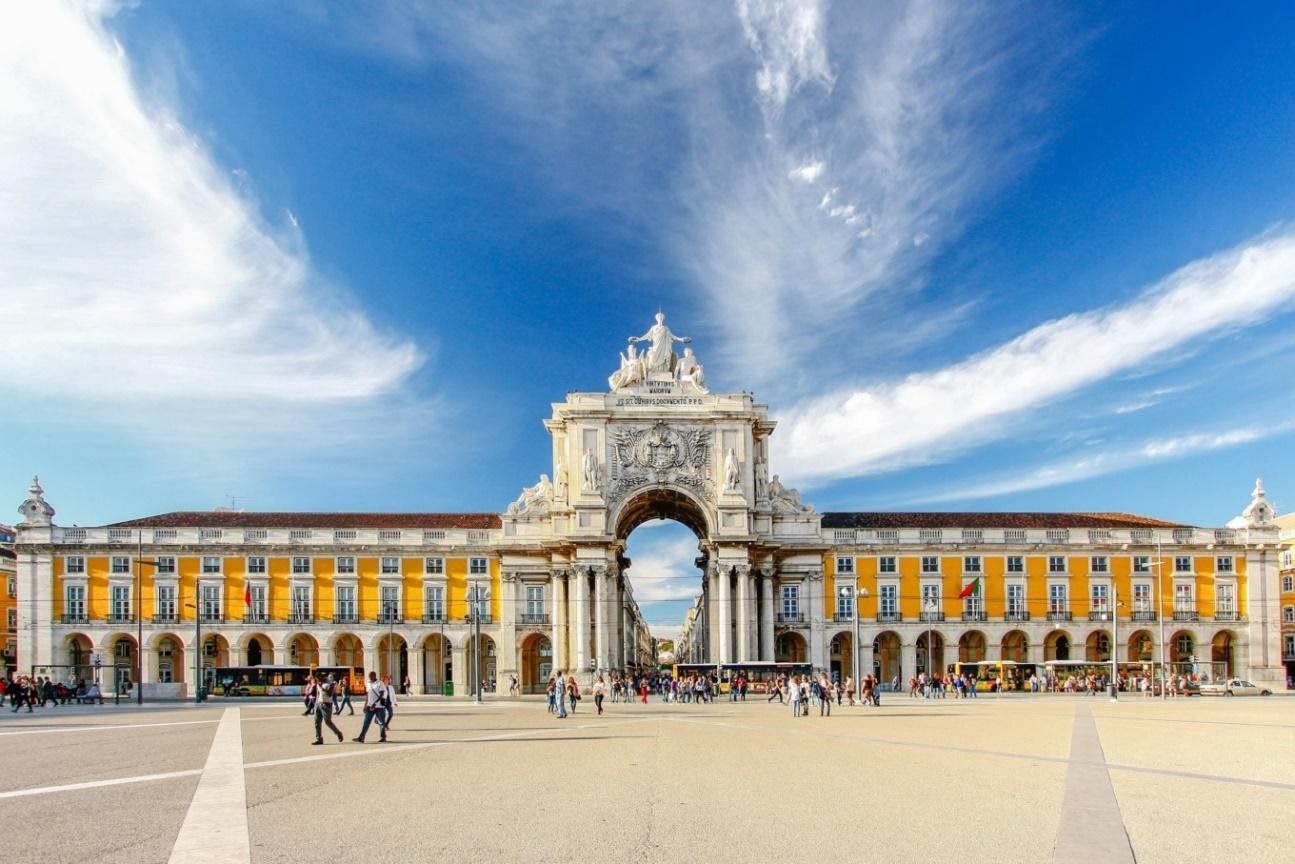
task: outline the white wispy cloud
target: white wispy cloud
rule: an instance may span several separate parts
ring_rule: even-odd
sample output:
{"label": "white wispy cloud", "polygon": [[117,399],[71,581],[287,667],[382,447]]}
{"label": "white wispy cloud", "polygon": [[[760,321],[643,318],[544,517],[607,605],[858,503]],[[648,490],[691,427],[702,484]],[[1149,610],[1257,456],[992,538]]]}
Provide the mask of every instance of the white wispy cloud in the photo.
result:
{"label": "white wispy cloud", "polygon": [[373,324],[344,287],[328,282],[313,267],[295,214],[285,210],[281,226],[263,219],[246,176],[217,165],[204,142],[181,125],[176,107],[142,95],[160,90],[134,79],[130,58],[110,32],[112,5],[48,3],[6,4],[0,10],[0,229],[0,290],[6,317],[5,350],[0,353],[0,377],[10,391],[101,406],[121,423],[148,404],[148,424],[156,435],[181,414],[187,430],[217,423],[225,440],[319,428],[320,417],[305,413],[324,405],[355,421],[368,401],[398,393],[425,358],[418,346]]}
{"label": "white wispy cloud", "polygon": [[736,9],[748,44],[761,63],[755,77],[756,88],[763,106],[772,113],[781,112],[792,93],[802,86],[813,83],[830,90],[833,79],[826,47],[826,4],[813,0],[737,0]]}
{"label": "white wispy cloud", "polygon": [[[698,554],[698,542],[694,536],[679,530],[664,532],[635,533],[631,539],[631,556],[632,564],[627,573],[632,586],[635,600],[642,604],[691,600],[700,590],[700,572],[692,565]],[[674,525],[668,522],[648,522],[642,527]]]}
{"label": "white wispy cloud", "polygon": [[1003,421],[1201,339],[1259,322],[1295,297],[1295,233],[1267,234],[1240,246],[1184,266],[1128,303],[1045,322],[1010,342],[938,371],[911,375],[901,381],[870,386],[808,400],[784,415],[781,467],[787,474],[810,479],[849,476],[945,458],[964,448],[1006,434]]}
{"label": "white wispy cloud", "polygon": [[1153,439],[1131,446],[1059,460],[1025,470],[946,489],[936,494],[907,500],[905,504],[916,505],[981,499],[1045,488],[1136,468],[1158,461],[1166,461],[1250,443],[1290,432],[1295,426],[1294,421],[1252,425],[1217,431]]}

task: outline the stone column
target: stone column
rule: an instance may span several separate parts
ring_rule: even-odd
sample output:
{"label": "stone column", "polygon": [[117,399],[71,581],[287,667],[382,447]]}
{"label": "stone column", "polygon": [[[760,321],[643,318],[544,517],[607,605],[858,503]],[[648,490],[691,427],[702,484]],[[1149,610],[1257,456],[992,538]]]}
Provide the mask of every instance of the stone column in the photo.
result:
{"label": "stone column", "polygon": [[568,668],[567,609],[567,576],[564,572],[553,571],[550,576],[550,602],[552,627],[551,640],[553,669],[554,673]]}
{"label": "stone column", "polygon": [[874,674],[874,660],[873,645],[861,631],[860,635],[858,651],[859,663],[859,669],[852,673],[857,683],[862,677],[870,674]]}
{"label": "stone column", "polygon": [[771,661],[775,660],[774,613],[773,572],[761,576],[760,584],[761,598],[760,621],[760,658],[765,661]]}
{"label": "stone column", "polygon": [[423,666],[424,650],[420,647],[407,646],[408,664],[408,675],[410,682],[410,690],[412,694],[421,695],[424,691],[424,683]]}
{"label": "stone column", "polygon": [[468,653],[466,649],[470,633],[452,647],[451,653],[452,673],[452,682],[454,686],[455,696],[471,696],[472,694],[469,688],[468,663]]}
{"label": "stone column", "polygon": [[737,635],[736,644],[738,662],[748,662],[754,659],[755,653],[752,649],[751,640],[752,633],[751,622],[752,591],[751,586],[751,576],[749,567],[737,567],[736,608]]}
{"label": "stone column", "polygon": [[595,571],[594,584],[594,596],[595,656],[598,671],[606,670],[609,665],[609,659],[608,638],[609,634],[608,607],[608,597],[609,591],[607,570],[599,568]]}
{"label": "stone column", "polygon": [[718,651],[716,659],[718,663],[731,663],[733,657],[732,646],[732,603],[731,578],[728,569],[720,568],[717,574],[718,580],[718,630],[716,643]]}
{"label": "stone column", "polygon": [[501,573],[501,597],[496,660],[496,692],[506,692],[510,676],[517,675],[520,682],[516,630],[518,611],[522,605],[519,596],[523,589],[521,581],[515,572]]}
{"label": "stone column", "polygon": [[572,576],[575,582],[575,595],[571,610],[573,621],[571,635],[575,642],[569,658],[570,664],[569,671],[588,672],[590,640],[589,627],[590,621],[589,608],[590,602],[587,570],[578,567]]}
{"label": "stone column", "polygon": [[911,642],[904,642],[901,646],[901,663],[900,682],[901,690],[906,689],[910,678],[915,677],[917,673],[917,649],[915,640]]}
{"label": "stone column", "polygon": [[814,670],[826,669],[829,660],[825,643],[824,610],[824,582],[823,575],[820,571],[810,573],[806,581],[810,614],[809,618],[810,632],[809,658]]}
{"label": "stone column", "polygon": [[712,564],[709,571],[704,577],[707,582],[707,587],[705,599],[705,615],[704,658],[703,662],[714,663],[718,655],[719,614],[718,589],[719,580],[717,566]]}

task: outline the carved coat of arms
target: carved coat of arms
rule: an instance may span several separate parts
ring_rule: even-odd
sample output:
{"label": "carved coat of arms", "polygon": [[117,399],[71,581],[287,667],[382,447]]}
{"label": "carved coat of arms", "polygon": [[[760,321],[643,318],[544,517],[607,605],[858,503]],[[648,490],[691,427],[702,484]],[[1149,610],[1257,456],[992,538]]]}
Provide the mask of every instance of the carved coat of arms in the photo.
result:
{"label": "carved coat of arms", "polygon": [[639,486],[663,483],[676,483],[694,488],[708,498],[714,497],[710,473],[710,430],[703,428],[673,428],[661,420],[651,426],[635,427],[612,427],[610,438],[614,458],[610,460],[611,472],[609,483],[611,498],[617,499]]}

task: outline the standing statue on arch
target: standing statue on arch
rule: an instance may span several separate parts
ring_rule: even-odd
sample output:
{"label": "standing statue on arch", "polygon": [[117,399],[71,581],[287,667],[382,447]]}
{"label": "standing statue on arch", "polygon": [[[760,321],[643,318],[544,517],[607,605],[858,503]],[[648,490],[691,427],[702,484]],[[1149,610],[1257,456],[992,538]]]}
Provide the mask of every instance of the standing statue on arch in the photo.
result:
{"label": "standing statue on arch", "polygon": [[629,338],[630,345],[648,341],[650,345],[644,357],[648,374],[673,374],[677,361],[677,356],[673,349],[673,343],[677,342],[687,344],[692,342],[691,337],[678,337],[665,324],[665,315],[659,311],[655,317],[656,323],[642,336]]}

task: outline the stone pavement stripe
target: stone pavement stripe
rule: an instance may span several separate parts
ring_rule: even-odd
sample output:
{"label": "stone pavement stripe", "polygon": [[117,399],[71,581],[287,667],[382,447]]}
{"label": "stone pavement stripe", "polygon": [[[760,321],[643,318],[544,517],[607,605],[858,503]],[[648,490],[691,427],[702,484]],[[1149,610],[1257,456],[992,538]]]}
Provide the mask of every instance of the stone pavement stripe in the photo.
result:
{"label": "stone pavement stripe", "polygon": [[176,726],[214,724],[218,722],[217,720],[200,720],[198,721],[182,721],[127,724],[107,724],[90,726],[60,727],[0,732],[0,736],[11,736],[24,735],[119,730]]}
{"label": "stone pavement stripe", "polygon": [[247,814],[240,712],[239,708],[226,708],[213,739],[206,763],[169,859],[169,864],[244,864],[251,861]]}
{"label": "stone pavement stripe", "polygon": [[250,763],[246,765],[247,770],[338,759],[344,759],[407,752],[468,743],[481,743],[519,739],[534,734],[547,734],[564,731],[583,730],[624,726],[659,719],[654,717],[620,721],[556,726],[548,728],[519,730],[515,733],[409,744],[363,745],[338,751]]}
{"label": "stone pavement stripe", "polygon": [[16,798],[119,785],[147,782],[199,775],[203,772],[199,768],[181,771],[117,778],[70,784],[32,788],[0,792],[0,799]]}
{"label": "stone pavement stripe", "polygon": [[1054,864],[1085,864],[1095,861],[1111,864],[1132,864],[1135,860],[1119,806],[1111,783],[1095,721],[1087,705],[1076,706],[1071,745],[1070,759],[1053,857]]}

